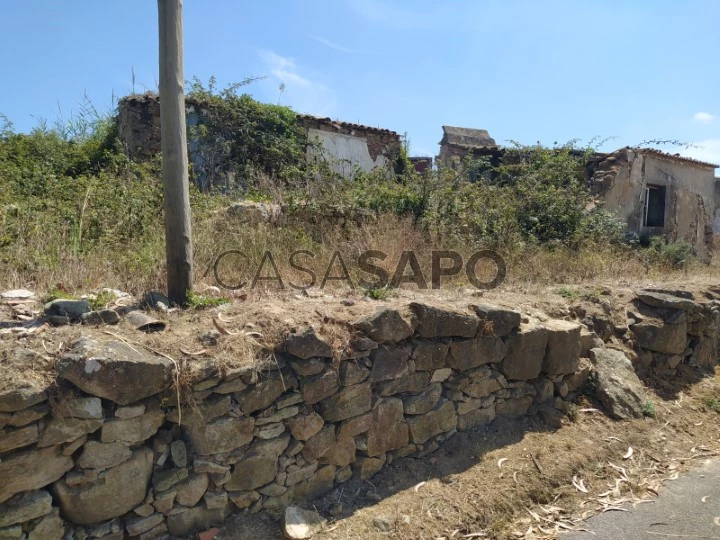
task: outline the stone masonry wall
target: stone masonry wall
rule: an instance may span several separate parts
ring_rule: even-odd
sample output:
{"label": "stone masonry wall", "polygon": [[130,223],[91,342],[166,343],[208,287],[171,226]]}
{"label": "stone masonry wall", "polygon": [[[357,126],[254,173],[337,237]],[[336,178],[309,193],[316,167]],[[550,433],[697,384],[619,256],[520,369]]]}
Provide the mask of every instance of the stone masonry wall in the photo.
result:
{"label": "stone masonry wall", "polygon": [[[184,536],[222,522],[233,512],[281,511],[287,505],[319,496],[351,478],[370,479],[388,463],[405,456],[425,457],[457,431],[476,429],[500,418],[537,413],[549,422],[588,378],[595,362],[615,362],[632,367],[622,352],[604,348],[603,340],[580,324],[563,320],[536,320],[511,310],[481,304],[464,311],[413,303],[397,308],[384,307],[354,323],[351,345],[339,359],[322,336],[322,328],[303,327],[288,335],[270,368],[245,367],[222,370],[209,362],[188,391],[180,397],[172,387],[175,379],[174,362],[117,340],[83,337],[57,363],[57,385],[44,391],[25,386],[0,393],[0,538],[53,539],[67,538],[142,539]],[[657,292],[640,295],[627,333],[664,366],[694,358],[713,364],[717,357],[718,306]],[[626,398],[618,417],[629,415]],[[613,396],[608,392],[612,414]]]}

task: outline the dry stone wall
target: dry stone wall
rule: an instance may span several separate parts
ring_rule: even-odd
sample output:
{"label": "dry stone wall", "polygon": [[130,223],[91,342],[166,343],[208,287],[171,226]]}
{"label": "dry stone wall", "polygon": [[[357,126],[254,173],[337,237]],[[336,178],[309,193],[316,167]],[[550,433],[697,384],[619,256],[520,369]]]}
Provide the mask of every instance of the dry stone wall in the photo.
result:
{"label": "dry stone wall", "polygon": [[720,301],[713,299],[705,303],[696,302],[690,292],[658,289],[639,291],[631,309],[627,312],[629,328],[637,353],[636,370],[642,374],[650,373],[662,377],[671,377],[675,375],[678,367],[682,363],[701,368],[710,368],[716,364],[718,356],[718,341],[720,334]]}
{"label": "dry stone wall", "polygon": [[[171,361],[119,341],[82,337],[57,364],[58,385],[45,391],[23,386],[0,394],[0,538],[55,539],[65,538],[144,539],[187,535],[219,523],[235,512],[279,511],[292,503],[312,499],[353,478],[369,479],[398,457],[428,455],[457,431],[476,429],[500,418],[537,413],[549,423],[556,422],[565,402],[596,372],[598,391],[611,414],[622,418],[640,414],[644,392],[627,355],[604,346],[602,339],[579,324],[562,320],[534,320],[512,310],[482,304],[462,311],[415,303],[398,308],[382,308],[353,324],[351,347],[338,359],[318,328],[302,328],[289,335],[269,368],[246,367],[221,370],[209,362],[182,398],[173,389],[175,367]],[[640,296],[629,328],[643,351],[652,351],[651,368],[664,369],[678,360],[715,363],[719,307],[656,292]],[[612,383],[619,374],[624,378],[620,390]]]}

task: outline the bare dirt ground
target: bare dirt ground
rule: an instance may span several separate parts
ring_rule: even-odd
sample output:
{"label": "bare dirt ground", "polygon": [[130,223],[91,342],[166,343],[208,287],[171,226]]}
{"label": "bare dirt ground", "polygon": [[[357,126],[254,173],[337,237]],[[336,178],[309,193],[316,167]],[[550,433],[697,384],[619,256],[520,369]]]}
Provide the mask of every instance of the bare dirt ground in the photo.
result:
{"label": "bare dirt ground", "polygon": [[[76,325],[54,327],[46,326],[31,333],[4,327],[4,323],[31,325],[32,320],[25,320],[41,312],[43,304],[39,301],[14,304],[0,300],[0,390],[21,381],[43,386],[53,382],[53,363],[65,352],[70,344],[82,335],[89,335],[101,339],[122,339],[170,356],[189,373],[209,361],[228,367],[257,361],[262,350],[271,348],[293,329],[314,324],[331,342],[340,355],[349,335],[348,324],[384,305],[406,304],[411,301],[426,302],[463,309],[473,304],[490,303],[509,307],[540,318],[547,317],[573,319],[595,312],[615,318],[623,318],[625,307],[632,297],[632,290],[644,287],[660,287],[693,291],[701,301],[704,292],[720,283],[705,276],[670,281],[618,279],[589,284],[540,286],[519,284],[486,291],[465,288],[418,291],[411,289],[399,289],[383,300],[368,299],[360,290],[338,289],[323,291],[312,290],[308,295],[293,291],[254,291],[232,299],[232,303],[215,308],[183,310],[169,312],[153,311],[151,315],[168,323],[165,332],[147,334],[139,331],[123,320],[116,326],[95,327]],[[29,366],[25,363],[13,364],[6,353],[19,347],[28,348],[40,354],[38,361]],[[209,346],[204,338],[207,333],[219,331],[221,335],[216,344]],[[122,298],[106,306],[121,309],[129,303],[128,299]]]}

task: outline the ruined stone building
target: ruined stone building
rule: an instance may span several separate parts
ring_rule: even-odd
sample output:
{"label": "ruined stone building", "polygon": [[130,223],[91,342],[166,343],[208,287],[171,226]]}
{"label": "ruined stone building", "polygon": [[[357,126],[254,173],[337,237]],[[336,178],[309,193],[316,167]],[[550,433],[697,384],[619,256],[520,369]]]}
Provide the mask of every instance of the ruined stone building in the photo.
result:
{"label": "ruined stone building", "polygon": [[[637,235],[643,242],[653,236],[662,236],[669,242],[683,241],[692,244],[701,258],[708,259],[712,249],[713,233],[720,234],[720,185],[713,174],[718,165],[650,149],[627,147],[608,154],[597,154],[589,165],[588,176],[589,188],[599,203],[626,222],[628,231]],[[348,178],[358,169],[368,172],[374,169],[391,167],[400,154],[402,143],[399,134],[390,130],[298,114],[298,124],[306,130],[310,143],[307,149],[308,159],[322,158],[338,173]],[[130,96],[120,101],[118,115],[119,136],[130,156],[136,159],[147,159],[160,152],[160,117],[158,96],[150,94],[140,96]],[[494,165],[503,160],[504,149],[498,146],[487,130],[442,125],[443,135],[437,160],[439,164],[454,166],[467,156],[489,157]],[[197,140],[189,142],[191,162],[197,179],[212,184],[216,179],[203,177],[206,167]],[[417,170],[422,173],[432,167],[432,158],[421,157],[410,161]],[[188,126],[197,125],[202,115],[189,101],[187,109]]]}
{"label": "ruined stone building", "polygon": [[488,131],[483,129],[476,129],[448,126],[442,126],[443,133],[443,137],[440,142],[440,152],[438,158],[439,161],[448,163],[454,160],[461,160],[470,153],[474,155],[492,155],[499,150],[495,140],[491,138]]}
{"label": "ruined stone building", "polygon": [[[714,172],[718,165],[667,153],[655,149],[627,147],[611,153],[596,154],[589,164],[588,179],[590,190],[600,204],[626,222],[628,232],[636,234],[642,243],[654,236],[663,236],[667,242],[686,242],[692,244],[701,259],[710,259],[714,234],[720,234],[720,182],[715,177]],[[506,151],[497,145],[486,130],[444,126],[438,161],[450,165],[457,164],[468,155],[477,157],[488,156],[497,161],[502,161]]]}
{"label": "ruined stone building", "polygon": [[716,193],[716,182],[714,171],[718,165],[666,153],[653,149],[628,147],[598,157],[590,178],[590,190],[604,202],[604,207],[625,221],[630,232],[635,233],[643,240],[661,234],[669,242],[683,241],[692,244],[701,258],[709,258],[712,249],[713,231],[720,232],[720,202]]}
{"label": "ruined stone building", "polygon": [[[392,165],[399,155],[401,146],[401,139],[398,133],[389,130],[306,115],[297,115],[298,125],[306,130],[310,143],[307,150],[309,158],[320,157],[328,162],[332,169],[346,177],[351,176],[356,167],[367,172],[378,167],[382,168]],[[142,95],[131,95],[119,101],[117,122],[119,137],[128,154],[134,159],[145,160],[160,153],[160,111],[158,95],[149,93]],[[202,150],[198,142],[189,137],[189,156],[196,178],[203,183],[217,184],[217,178],[206,178],[207,169]],[[202,111],[189,99],[186,103],[186,113],[188,128],[202,123]]]}
{"label": "ruined stone building", "polygon": [[433,165],[433,158],[430,156],[417,156],[413,157],[409,157],[410,162],[417,173],[423,174],[427,171],[431,170]]}

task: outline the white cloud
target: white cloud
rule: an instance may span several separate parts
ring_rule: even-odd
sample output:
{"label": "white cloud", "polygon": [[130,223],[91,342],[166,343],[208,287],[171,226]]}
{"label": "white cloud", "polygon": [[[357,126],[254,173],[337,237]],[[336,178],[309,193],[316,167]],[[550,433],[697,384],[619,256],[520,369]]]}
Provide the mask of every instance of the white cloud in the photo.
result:
{"label": "white cloud", "polygon": [[271,51],[260,51],[260,57],[278,86],[283,86],[281,102],[292,107],[299,112],[307,113],[322,116],[330,116],[334,110],[336,99],[335,92],[321,82],[312,79],[312,74],[307,73],[297,65],[293,58],[283,56]]}
{"label": "white cloud", "polygon": [[337,51],[349,54],[367,54],[367,51],[356,49],[348,48],[344,47],[324,38],[310,35],[310,38],[327,47]]}
{"label": "white cloud", "polygon": [[306,87],[312,85],[312,82],[298,74],[298,70],[294,60],[291,58],[281,56],[271,51],[261,51],[261,57],[269,68],[272,75],[279,79],[286,84],[291,83]]}
{"label": "white cloud", "polygon": [[720,164],[720,139],[707,139],[693,144],[692,147],[685,149],[680,152],[683,156],[688,157],[715,164]]}
{"label": "white cloud", "polygon": [[715,120],[715,116],[709,113],[705,112],[698,112],[693,115],[694,121],[706,124],[710,124]]}

